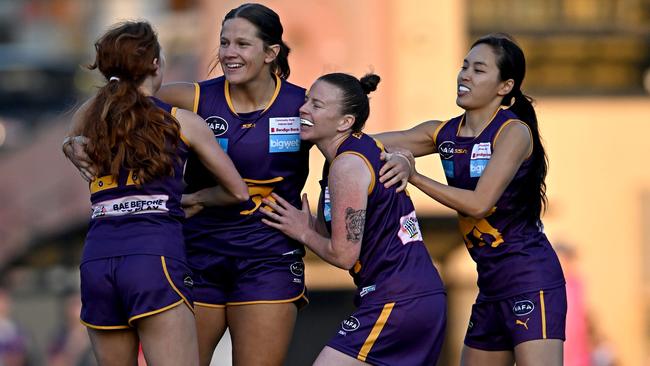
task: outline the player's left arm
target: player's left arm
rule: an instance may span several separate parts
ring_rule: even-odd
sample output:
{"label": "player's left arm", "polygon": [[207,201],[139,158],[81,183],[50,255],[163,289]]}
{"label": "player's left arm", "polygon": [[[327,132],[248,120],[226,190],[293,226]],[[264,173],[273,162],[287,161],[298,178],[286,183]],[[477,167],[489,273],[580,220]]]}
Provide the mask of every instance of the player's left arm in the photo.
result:
{"label": "player's left arm", "polygon": [[408,181],[428,195],[444,205],[475,218],[482,218],[488,215],[511,181],[523,162],[528,158],[532,150],[532,140],[529,127],[520,121],[513,121],[504,127],[494,143],[491,158],[484,170],[474,190],[469,190],[452,187],[438,182],[417,172]]}
{"label": "player's left arm", "polygon": [[331,237],[327,238],[317,231],[314,225],[313,218],[308,211],[308,206],[303,199],[303,209],[299,210],[289,204],[278,196],[273,194],[277,202],[269,200],[263,201],[274,211],[261,210],[269,219],[262,219],[267,225],[277,228],[289,236],[303,243],[324,260],[338,267],[348,270],[353,267],[359,257],[365,226],[368,189],[371,182],[371,175],[368,167],[361,157],[351,154],[342,154],[332,163],[328,179],[331,205]]}

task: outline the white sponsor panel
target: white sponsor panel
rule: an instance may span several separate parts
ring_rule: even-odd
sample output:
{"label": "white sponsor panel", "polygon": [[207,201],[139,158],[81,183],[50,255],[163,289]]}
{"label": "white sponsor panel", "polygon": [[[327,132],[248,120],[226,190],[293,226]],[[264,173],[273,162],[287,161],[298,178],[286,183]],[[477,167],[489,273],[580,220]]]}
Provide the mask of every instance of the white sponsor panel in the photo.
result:
{"label": "white sponsor panel", "polygon": [[413,210],[410,214],[400,217],[400,227],[398,231],[398,236],[402,242],[402,244],[406,244],[410,242],[423,240],[415,212]]}
{"label": "white sponsor panel", "polygon": [[121,216],[133,214],[164,213],[169,211],[167,207],[168,195],[134,195],[103,201],[92,205],[92,214],[91,218]]}
{"label": "white sponsor panel", "polygon": [[269,118],[269,135],[294,134],[300,134],[300,117],[275,117],[273,118]]}
{"label": "white sponsor panel", "polygon": [[483,143],[475,144],[473,145],[471,154],[470,159],[474,160],[477,159],[488,159],[488,161],[491,157],[491,143],[489,142],[485,142]]}

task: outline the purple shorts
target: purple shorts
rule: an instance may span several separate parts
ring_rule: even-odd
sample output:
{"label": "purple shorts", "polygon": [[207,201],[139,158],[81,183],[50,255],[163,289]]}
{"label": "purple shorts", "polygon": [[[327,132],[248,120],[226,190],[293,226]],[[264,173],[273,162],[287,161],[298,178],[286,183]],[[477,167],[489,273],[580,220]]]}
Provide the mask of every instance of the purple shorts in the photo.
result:
{"label": "purple shorts", "polygon": [[304,264],[300,255],[285,255],[263,258],[245,258],[222,256],[212,254],[188,255],[188,262],[194,274],[194,305],[199,306],[221,308],[228,306],[254,304],[287,303],[295,303],[299,307],[304,306],[307,302],[304,280]]}
{"label": "purple shorts", "polygon": [[337,334],[328,342],[328,346],[358,360],[374,365],[398,365],[405,366],[436,365],[443,344],[446,322],[446,296],[444,292],[385,304],[363,304],[350,316],[342,322]]}
{"label": "purple shorts", "polygon": [[87,261],[80,266],[81,278],[81,298],[82,302],[81,317],[82,323],[90,328],[106,330],[131,328],[135,320],[162,312],[182,304],[187,305],[192,311],[192,277],[190,269],[183,262],[162,256],[150,255],[128,255]]}
{"label": "purple shorts", "polygon": [[464,343],[470,347],[482,350],[493,351],[513,350],[516,345],[530,340],[551,339],[558,339],[565,340],[565,327],[567,307],[566,291],[564,286],[546,290],[526,293],[502,300],[485,302],[478,302],[473,305],[468,328]]}

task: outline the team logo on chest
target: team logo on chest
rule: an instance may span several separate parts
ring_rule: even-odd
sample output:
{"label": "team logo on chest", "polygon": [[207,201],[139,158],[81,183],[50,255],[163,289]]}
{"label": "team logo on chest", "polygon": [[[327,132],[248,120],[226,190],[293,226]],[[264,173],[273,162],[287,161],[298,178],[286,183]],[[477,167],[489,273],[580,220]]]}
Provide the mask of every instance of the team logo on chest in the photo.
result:
{"label": "team logo on chest", "polygon": [[226,120],[221,117],[217,116],[211,116],[206,119],[207,126],[213,131],[215,137],[221,136],[225,134],[228,130],[229,126]]}
{"label": "team logo on chest", "polygon": [[480,177],[491,157],[491,142],[482,142],[484,143],[473,144],[472,151],[470,157],[470,177],[474,178],[476,177]]}
{"label": "team logo on chest", "polygon": [[455,143],[452,141],[445,141],[438,145],[438,151],[442,159],[452,159],[454,155],[455,149]]}

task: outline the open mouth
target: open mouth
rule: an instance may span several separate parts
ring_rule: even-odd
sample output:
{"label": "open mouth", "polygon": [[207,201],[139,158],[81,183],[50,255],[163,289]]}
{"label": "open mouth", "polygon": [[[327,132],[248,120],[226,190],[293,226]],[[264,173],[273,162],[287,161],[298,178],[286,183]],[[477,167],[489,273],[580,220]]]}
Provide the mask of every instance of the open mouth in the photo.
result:
{"label": "open mouth", "polygon": [[308,126],[310,127],[314,125],[313,122],[310,121],[306,119],[302,118],[300,120],[301,125]]}

